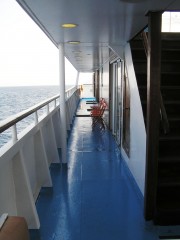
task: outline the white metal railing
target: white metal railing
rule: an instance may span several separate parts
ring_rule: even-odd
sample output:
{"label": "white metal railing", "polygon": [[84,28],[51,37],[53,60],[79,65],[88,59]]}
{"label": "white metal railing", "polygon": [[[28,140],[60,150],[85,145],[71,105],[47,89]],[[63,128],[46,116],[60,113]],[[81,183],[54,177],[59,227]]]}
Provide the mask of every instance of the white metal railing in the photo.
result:
{"label": "white metal railing", "polygon": [[77,90],[77,88],[75,85],[74,87],[70,88],[66,91],[65,92],[65,100],[67,101],[69,97],[71,97],[73,93]]}
{"label": "white metal railing", "polygon": [[[7,213],[10,215],[25,217],[29,228],[34,229],[38,229],[40,225],[38,214],[36,209],[35,202],[42,187],[52,187],[52,182],[49,167],[52,163],[60,163],[61,161],[58,150],[61,146],[61,133],[60,110],[60,106],[56,104],[59,95],[56,95],[22,112],[12,116],[5,120],[0,122],[0,131],[2,132],[9,128],[12,128],[13,137],[13,141],[10,141],[3,146],[0,150],[0,214]],[[76,88],[72,88],[66,92],[66,129],[69,130],[79,101],[79,90]],[[34,120],[35,124],[31,124],[20,133],[17,135],[16,123],[29,115],[34,113]],[[46,107],[46,114],[39,118],[37,111],[43,107]],[[50,108],[49,105],[54,102],[53,107]],[[64,139],[65,142],[68,139]]]}
{"label": "white metal railing", "polygon": [[[0,121],[0,134],[11,127],[12,138],[13,142],[17,141],[18,139],[17,132],[17,128],[16,124],[20,121],[32,114],[34,114],[34,119],[35,125],[37,124],[39,120],[38,115],[38,110],[43,109],[41,108],[46,107],[46,111],[47,115],[49,114],[50,110],[50,103],[53,102],[54,102],[54,108],[56,108],[57,104],[57,100],[59,99],[60,95],[56,95],[43,101],[25,110],[13,115],[9,117],[4,120]],[[77,87],[73,87],[65,91],[65,98],[67,102],[69,98],[70,98],[77,89]]]}
{"label": "white metal railing", "polygon": [[17,132],[16,123],[17,123],[30,115],[34,113],[35,120],[35,124],[39,123],[38,122],[38,116],[37,111],[45,106],[47,107],[47,115],[49,112],[49,104],[54,101],[54,106],[56,106],[56,101],[59,97],[59,95],[56,95],[37,104],[25,110],[13,115],[9,117],[4,120],[0,121],[0,133],[1,133],[8,129],[8,128],[12,127],[12,138],[16,139],[17,141]]}

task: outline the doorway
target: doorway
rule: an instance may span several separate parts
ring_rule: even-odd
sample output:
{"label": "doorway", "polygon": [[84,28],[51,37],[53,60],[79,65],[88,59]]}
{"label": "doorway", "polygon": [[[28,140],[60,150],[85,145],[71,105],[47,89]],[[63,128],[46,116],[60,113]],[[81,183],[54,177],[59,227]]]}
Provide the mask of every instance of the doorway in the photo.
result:
{"label": "doorway", "polygon": [[114,62],[110,64],[110,98],[109,96],[110,102],[110,130],[111,130],[114,137],[115,137],[116,141],[119,146],[121,145],[121,135],[122,129],[121,131],[122,113],[122,86],[123,66],[123,62],[119,59]]}

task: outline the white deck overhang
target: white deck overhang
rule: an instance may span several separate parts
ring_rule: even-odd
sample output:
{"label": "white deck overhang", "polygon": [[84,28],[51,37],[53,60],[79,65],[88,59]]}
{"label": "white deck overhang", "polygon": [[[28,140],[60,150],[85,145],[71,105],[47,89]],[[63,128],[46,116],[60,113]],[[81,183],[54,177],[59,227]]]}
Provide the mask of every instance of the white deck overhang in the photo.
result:
{"label": "white deck overhang", "polygon": [[[151,11],[180,10],[180,1],[178,0],[130,0],[115,0],[111,1],[107,0],[80,0],[76,1],[72,0],[41,0],[37,1],[27,0],[16,0],[30,16],[39,26],[52,41],[57,46],[63,42],[65,45],[65,55],[68,59],[79,72],[93,72],[101,67],[109,58],[109,49],[117,49],[120,54],[127,41],[132,38],[147,25],[147,21],[146,12]],[[76,28],[70,29],[61,28],[63,23],[74,23],[78,25]],[[79,41],[79,44],[69,44],[68,41]]]}

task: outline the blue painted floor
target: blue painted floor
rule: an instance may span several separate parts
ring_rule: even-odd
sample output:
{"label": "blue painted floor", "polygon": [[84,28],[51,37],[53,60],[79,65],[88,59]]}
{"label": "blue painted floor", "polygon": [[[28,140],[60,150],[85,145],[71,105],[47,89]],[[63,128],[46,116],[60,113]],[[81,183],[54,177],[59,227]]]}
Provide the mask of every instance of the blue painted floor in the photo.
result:
{"label": "blue painted floor", "polygon": [[[157,240],[158,238],[153,227],[145,222],[143,218],[143,208],[142,201],[137,193],[138,192],[125,164],[121,158],[117,146],[109,132],[101,123],[92,128],[92,121],[90,117],[77,117],[76,116],[68,143],[68,166],[57,164],[51,164],[51,173],[53,184],[53,188],[43,188],[37,202],[37,208],[40,219],[41,227],[39,231],[31,231],[31,240],[111,240]],[[83,107],[82,103],[79,108],[79,115]]]}

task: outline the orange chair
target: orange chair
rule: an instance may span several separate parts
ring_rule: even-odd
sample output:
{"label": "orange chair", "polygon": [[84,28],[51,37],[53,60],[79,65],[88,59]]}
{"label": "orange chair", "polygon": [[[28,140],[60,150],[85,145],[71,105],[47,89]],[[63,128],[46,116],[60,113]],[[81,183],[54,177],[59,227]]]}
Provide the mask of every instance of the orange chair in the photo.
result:
{"label": "orange chair", "polygon": [[92,108],[90,109],[100,109],[101,106],[104,102],[105,104],[105,99],[103,98],[101,98],[98,105],[89,106]]}
{"label": "orange chair", "polygon": [[102,121],[102,118],[105,110],[107,106],[106,102],[104,100],[103,104],[102,102],[99,108],[92,109],[90,115],[92,118],[92,126],[93,126],[98,123]]}

